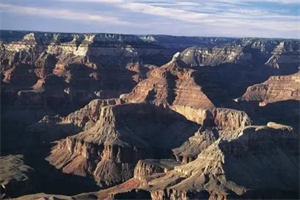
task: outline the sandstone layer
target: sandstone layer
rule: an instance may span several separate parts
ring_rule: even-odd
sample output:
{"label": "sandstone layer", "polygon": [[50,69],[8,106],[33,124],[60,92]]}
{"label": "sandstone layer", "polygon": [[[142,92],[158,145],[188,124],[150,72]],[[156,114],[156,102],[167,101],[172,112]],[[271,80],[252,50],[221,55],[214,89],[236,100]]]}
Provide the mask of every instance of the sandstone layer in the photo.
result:
{"label": "sandstone layer", "polygon": [[[147,104],[121,104],[123,105],[105,106],[101,108],[99,119],[92,127],[76,135],[68,137],[58,142],[51,152],[51,155],[46,159],[52,164],[61,169],[66,173],[71,173],[83,176],[90,174],[93,175],[99,184],[105,186],[109,186],[129,179],[133,174],[133,169],[136,163],[139,159],[161,157],[170,155],[171,149],[185,141],[196,130],[197,125],[188,121],[178,114],[173,111]],[[173,138],[171,143],[168,139],[169,136]]]}
{"label": "sandstone layer", "polygon": [[[1,157],[2,190],[9,198],[33,192],[38,194],[21,196],[20,199],[195,199],[224,199],[297,198],[299,194],[298,188],[299,158],[299,72],[300,40],[245,38],[182,37],[155,35],[92,34],[0,31],[1,116],[1,148],[6,156]],[[37,186],[31,182],[31,173],[38,175]],[[22,156],[13,156],[16,152],[24,154],[25,166]]]}
{"label": "sandstone layer", "polygon": [[259,102],[259,106],[264,106],[270,103],[273,103],[282,101],[295,100],[300,101],[300,73],[298,72],[296,73],[291,75],[281,76],[272,76],[266,81],[262,83],[251,86],[250,86],[240,99],[237,100],[244,101],[254,101]]}
{"label": "sandstone layer", "polygon": [[[155,176],[156,173],[161,173],[161,171],[152,170],[152,174],[148,176],[149,179],[144,189],[150,191],[152,199],[188,199],[201,198],[218,199],[235,198],[238,196],[245,198],[257,198],[263,193],[266,198],[282,197],[286,198],[294,192],[297,192],[298,185],[297,178],[293,174],[297,173],[299,164],[297,160],[299,153],[297,149],[297,136],[291,127],[270,123],[265,126],[250,126],[245,128],[236,139],[229,140],[219,139],[214,142],[202,151],[195,160],[186,164],[175,166],[173,170],[167,171],[163,175]],[[276,188],[281,188],[281,190],[275,189]]]}

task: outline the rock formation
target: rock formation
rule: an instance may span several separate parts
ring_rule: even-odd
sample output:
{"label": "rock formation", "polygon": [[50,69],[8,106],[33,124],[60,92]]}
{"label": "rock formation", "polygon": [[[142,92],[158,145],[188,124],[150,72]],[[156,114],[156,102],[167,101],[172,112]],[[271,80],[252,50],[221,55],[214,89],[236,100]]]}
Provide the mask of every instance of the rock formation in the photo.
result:
{"label": "rock formation", "polygon": [[156,105],[171,106],[182,105],[199,108],[209,108],[214,106],[207,96],[202,92],[201,86],[196,83],[194,77],[194,70],[182,67],[182,63],[179,63],[177,59],[179,54],[175,54],[170,62],[158,68],[156,68],[150,71],[147,78],[143,81],[142,81],[134,88],[132,92],[127,95],[122,95],[121,98],[128,102],[132,103],[137,102],[150,102]]}
{"label": "rock formation", "polygon": [[147,184],[148,180],[148,177],[154,174],[156,174],[156,175],[165,173],[170,170],[174,169],[174,167],[180,165],[180,164],[181,163],[171,159],[162,159],[158,160],[152,159],[147,159],[143,160],[139,160],[134,170],[134,178],[137,179],[138,179],[145,184]]}
{"label": "rock formation", "polygon": [[212,113],[208,110],[205,112],[209,113],[202,123],[201,128],[191,137],[183,144],[179,147],[172,150],[177,161],[182,161],[180,162],[187,163],[193,161],[201,152],[207,148],[213,143],[220,138],[229,140],[237,138],[240,132],[247,126],[251,125],[251,121],[247,114],[243,112],[234,110],[219,108],[215,108]]}
{"label": "rock formation", "polygon": [[292,100],[296,100],[300,101],[300,73],[298,72],[296,73],[291,75],[281,76],[272,76],[266,81],[262,83],[251,86],[250,86],[240,99],[237,100],[240,101],[254,101],[259,102],[259,106],[264,106],[270,103],[273,103],[283,101]]}
{"label": "rock formation", "polygon": [[[1,189],[9,198],[33,192],[38,194],[22,196],[18,199],[112,199],[133,198],[172,199],[297,198],[299,193],[298,160],[300,83],[299,72],[299,40],[245,38],[181,37],[154,35],[89,34],[0,31],[1,115],[1,144],[5,156],[0,157],[2,170],[0,179],[3,183]],[[38,187],[34,184],[28,189],[32,173],[38,175],[36,181],[43,186]],[[23,157],[10,155],[21,152],[34,170],[22,161]],[[51,187],[44,186],[49,181]]]}
{"label": "rock formation", "polygon": [[50,199],[61,200],[97,200],[98,198],[97,194],[91,193],[84,193],[77,195],[72,196],[62,195],[57,195],[41,193],[36,193],[38,194],[24,195],[14,199],[17,200],[46,200]]}
{"label": "rock formation", "polygon": [[34,187],[32,177],[33,179],[34,170],[29,166],[25,164],[24,165],[23,156],[21,155],[9,155],[5,156],[1,156],[0,159],[0,198],[6,198],[18,196],[27,192],[32,192],[34,191]]}
{"label": "rock formation", "polygon": [[52,116],[46,115],[38,122],[30,126],[26,129],[31,133],[38,134],[40,139],[48,141],[52,141],[63,138],[67,136],[73,135],[83,130],[86,130],[92,127],[98,120],[100,116],[100,112],[102,107],[112,105],[117,105],[121,104],[121,99],[95,99],[88,104],[77,111],[73,112],[66,116],[58,116],[60,115]]}
{"label": "rock formation", "polygon": [[[61,169],[66,173],[71,173],[83,176],[89,174],[93,175],[99,184],[105,186],[110,186],[130,178],[133,174],[133,169],[137,161],[144,158],[157,158],[167,156],[170,154],[171,149],[177,146],[186,140],[196,130],[197,125],[191,123],[175,112],[148,104],[120,104],[122,105],[106,106],[100,108],[100,115],[94,126],[76,135],[68,137],[58,142],[56,146],[52,149],[51,155],[46,159],[52,164]],[[173,137],[171,142],[166,138]],[[139,126],[135,126],[138,122]]]}
{"label": "rock formation", "polygon": [[225,46],[209,48],[197,48],[195,47],[189,48],[185,50],[180,54],[180,58],[184,63],[188,64],[193,67],[206,66],[211,66],[211,67],[226,63],[230,63],[241,62],[249,60],[249,62],[252,58],[251,54],[247,53],[243,53],[243,47],[236,45],[238,46],[232,46],[228,45],[227,47]]}
{"label": "rock formation", "polygon": [[[151,192],[152,199],[189,199],[200,198],[219,199],[234,198],[238,196],[245,198],[255,198],[260,197],[259,195],[264,194],[266,198],[272,198],[276,197],[287,198],[297,192],[298,188],[298,178],[293,175],[297,173],[299,165],[297,159],[299,152],[297,148],[297,136],[290,127],[274,123],[269,123],[265,126],[251,126],[247,127],[241,132],[237,138],[231,140],[219,139],[214,142],[201,152],[194,161],[174,167],[174,169],[169,171],[155,170],[152,166],[152,170],[146,170],[149,172],[147,183],[140,187]],[[274,188],[281,188],[280,191]]]}
{"label": "rock formation", "polygon": [[276,46],[272,52],[272,56],[270,57],[266,63],[268,65],[272,67],[280,69],[283,71],[289,71],[294,65],[298,65],[299,68],[299,62],[300,56],[299,45],[290,41],[282,41]]}

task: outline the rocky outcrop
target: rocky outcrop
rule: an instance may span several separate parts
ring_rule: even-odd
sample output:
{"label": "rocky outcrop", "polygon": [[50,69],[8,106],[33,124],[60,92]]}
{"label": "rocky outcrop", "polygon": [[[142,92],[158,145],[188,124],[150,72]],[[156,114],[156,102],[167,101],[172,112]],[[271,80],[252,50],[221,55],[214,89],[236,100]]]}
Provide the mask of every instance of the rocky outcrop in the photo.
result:
{"label": "rocky outcrop", "polygon": [[178,55],[180,54],[175,54],[170,62],[163,66],[152,70],[148,73],[148,78],[141,82],[135,87],[131,93],[121,96],[121,98],[128,102],[150,102],[159,105],[168,106],[183,105],[198,108],[207,108],[215,106],[203,92],[201,86],[196,83],[194,77],[194,70],[190,69],[182,68],[183,64],[178,61]]}
{"label": "rocky outcrop", "polygon": [[274,49],[272,52],[272,56],[270,57],[266,63],[266,65],[279,69],[283,71],[287,71],[291,69],[288,68],[292,68],[294,64],[299,66],[300,63],[299,62],[300,56],[299,45],[290,41],[281,41]]}
{"label": "rocky outcrop", "polygon": [[71,123],[84,129],[87,129],[93,126],[100,116],[101,107],[113,105],[118,105],[122,103],[120,99],[103,99],[105,100],[100,99],[96,99],[94,100],[93,100],[88,104],[79,110],[75,111],[76,112],[71,113],[62,119],[63,124],[64,123]]}
{"label": "rocky outcrop", "polygon": [[84,193],[72,196],[62,195],[49,194],[41,193],[27,195],[21,196],[17,198],[14,198],[14,200],[46,200],[50,199],[61,200],[97,200],[98,198],[96,191],[95,193]]}
{"label": "rocky outcrop", "polygon": [[[43,168],[36,173],[45,178],[37,192],[74,194],[74,189],[80,181],[80,192],[91,191],[95,179],[102,191],[71,196],[40,194],[24,197],[28,199],[42,198],[77,199],[149,198],[158,199],[172,199],[281,198],[297,197],[298,150],[297,145],[298,137],[292,130],[297,127],[299,116],[299,72],[299,40],[245,38],[241,39],[221,38],[176,37],[156,35],[139,36],[115,34],[37,33],[0,31],[0,44],[1,104],[3,109],[1,115],[1,132],[4,132],[4,152],[23,152],[36,169]],[[269,123],[265,126],[249,126],[253,124],[265,124],[269,121],[283,122],[294,127],[287,126],[273,122]],[[68,181],[59,184],[54,181],[63,179]],[[54,140],[55,144],[50,152],[49,148]],[[248,88],[241,98],[236,99]],[[47,156],[48,163],[42,161]],[[47,165],[50,163],[59,170]],[[21,172],[27,177],[27,171]],[[53,179],[46,178],[53,175]]]}
{"label": "rocky outcrop", "polygon": [[27,128],[28,131],[37,135],[43,141],[52,141],[66,137],[78,133],[83,130],[86,130],[92,127],[96,123],[100,116],[101,107],[112,105],[118,105],[122,103],[120,99],[95,99],[85,106],[77,111],[73,112],[66,116],[61,116],[57,115],[53,116],[46,115],[38,122],[32,125]]}
{"label": "rocky outcrop", "polygon": [[221,108],[217,108],[212,110],[212,115],[214,120],[214,124],[218,127],[225,130],[238,130],[247,126],[251,124],[251,120],[247,114],[245,112],[237,110],[231,109]]}
{"label": "rocky outcrop", "polygon": [[[7,102],[11,104],[15,98],[18,91],[27,91],[47,88],[47,83],[43,80],[49,75],[54,75],[62,78],[63,82],[56,83],[60,89],[55,91],[65,93],[64,101],[74,103],[73,107],[79,107],[98,97],[105,98],[113,98],[131,90],[137,83],[145,78],[145,74],[149,69],[149,65],[161,65],[169,61],[176,51],[181,51],[176,59],[186,66],[194,68],[198,66],[218,66],[224,64],[235,64],[242,65],[246,68],[255,65],[280,65],[285,73],[290,73],[298,67],[297,61],[299,41],[295,40],[268,40],[247,38],[243,39],[217,38],[196,38],[161,36],[140,36],[113,34],[78,34],[56,33],[38,33],[1,31],[1,73],[4,77],[3,82],[7,83],[4,90],[8,97]],[[30,95],[44,97],[43,92],[31,92]],[[181,84],[187,84],[188,79]],[[144,70],[131,70],[135,68]],[[184,87],[179,84],[178,88]],[[210,95],[206,94],[211,101]]]}
{"label": "rocky outcrop", "polygon": [[9,155],[5,156],[1,156],[0,159],[0,192],[1,190],[0,199],[4,198],[15,197],[21,195],[25,193],[32,192],[34,191],[34,187],[33,185],[34,183],[32,179],[34,170],[29,166],[24,163],[22,155]]}
{"label": "rocky outcrop", "polygon": [[183,163],[187,163],[195,160],[198,155],[218,139],[220,138],[230,140],[237,138],[239,134],[243,129],[251,124],[251,120],[245,112],[229,109],[218,108],[211,110],[205,110],[206,114],[204,119],[201,124],[202,124],[201,128],[191,137],[184,143],[179,147],[172,150],[175,156],[177,161],[181,161]]}
{"label": "rocky outcrop", "polygon": [[[293,54],[298,55],[297,46],[299,42],[295,40],[279,40],[215,38],[196,38],[161,36],[141,36],[110,34],[78,34],[56,33],[37,33],[1,31],[1,71],[3,85],[1,87],[3,93],[2,102],[9,106],[16,107],[21,111],[25,109],[39,109],[44,115],[52,113],[65,115],[83,106],[93,99],[98,98],[115,98],[124,93],[130,92],[137,83],[141,82],[132,94],[129,100],[133,102],[150,101],[158,104],[178,106],[205,107],[221,106],[228,107],[228,103],[233,97],[240,96],[240,91],[250,84],[256,83],[267,78],[268,74],[281,73],[281,71],[271,70],[267,73],[259,71],[266,69],[261,66],[267,65],[269,58],[274,55]],[[289,68],[283,73],[290,73],[298,67],[296,62],[287,63],[282,61],[280,69]],[[158,70],[154,68],[168,62],[176,51],[183,51],[175,56],[173,61]],[[198,68],[197,66],[221,66],[212,68],[207,71],[205,67]],[[144,80],[147,72],[151,80]],[[64,109],[58,109],[59,105],[63,105]],[[284,60],[297,60],[289,57]],[[252,66],[257,66],[254,71]]]}
{"label": "rocky outcrop", "polygon": [[[64,82],[55,84],[64,87],[59,92],[65,91],[65,101],[70,101],[76,107],[84,105],[101,94],[101,98],[109,98],[116,97],[122,93],[130,91],[138,81],[142,80],[149,65],[161,65],[167,62],[175,52],[183,49],[192,43],[202,45],[218,43],[226,43],[231,41],[231,39],[221,38],[190,38],[182,37],[146,36],[123,35],[117,34],[80,34],[28,32],[1,31],[1,49],[0,58],[1,67],[0,71],[7,86],[5,85],[6,93],[10,98],[14,98],[14,102],[7,98],[7,103],[14,104],[17,92],[21,90],[44,89],[47,85],[44,80],[48,75],[54,75],[63,78]],[[35,95],[44,96],[43,93],[31,92],[31,95]],[[144,70],[130,70],[136,67]],[[80,87],[84,84],[84,88]]]}
{"label": "rocky outcrop", "polygon": [[179,59],[180,54],[176,53],[170,62],[158,68],[156,68],[150,71],[147,78],[139,83],[137,85],[132,91],[131,93],[121,95],[120,98],[124,101],[130,103],[138,103],[143,102],[152,103],[156,105],[161,105],[169,108],[181,114],[190,120],[199,124],[210,123],[220,127],[223,129],[234,129],[242,126],[249,125],[250,121],[246,113],[236,110],[221,108],[215,108],[214,102],[210,98],[210,94],[214,94],[216,93],[219,95],[214,95],[214,100],[216,96],[221,97],[227,96],[223,90],[217,87],[213,87],[211,83],[203,83],[201,86],[197,81],[201,76],[199,78],[199,71],[188,68],[186,64],[182,63]]}
{"label": "rocky outcrop", "polygon": [[[136,65],[143,69],[142,57],[146,56],[155,56],[155,54],[164,54],[168,55],[174,50],[155,48],[137,37],[123,36],[112,38],[106,35],[84,34],[33,33],[24,34],[23,38],[18,40],[7,42],[1,42],[1,68],[2,80],[5,84],[2,86],[6,97],[2,99],[9,105],[19,104],[29,106],[34,105],[47,112],[64,113],[68,112],[86,104],[91,100],[95,98],[109,98],[116,97],[125,92],[129,92],[136,83],[142,79],[147,69],[136,72],[128,70],[126,67]],[[66,111],[56,110],[58,104],[65,104]],[[117,57],[120,63],[112,63],[111,60],[116,60]],[[111,38],[111,44],[107,44],[107,38]],[[122,41],[118,40],[122,37]]]}
{"label": "rocky outcrop", "polygon": [[242,128],[250,124],[251,122],[250,118],[248,116],[245,112],[237,110],[225,108],[221,108],[203,109],[199,108],[197,109],[187,106],[172,106],[171,109],[181,114],[187,118],[189,120],[197,123],[203,125],[210,127],[215,126],[219,127],[221,129],[232,130]]}
{"label": "rocky outcrop", "polygon": [[246,38],[230,43],[224,44],[211,46],[207,45],[207,46],[190,47],[181,52],[179,57],[181,61],[188,65],[192,67],[206,66],[211,67],[229,63],[233,64],[250,65],[261,65],[265,64],[278,69],[281,68],[282,72],[287,72],[296,68],[292,65],[299,65],[299,57],[300,55],[298,47],[299,45],[299,41],[288,41],[270,40],[256,39]]}
{"label": "rocky outcrop", "polygon": [[296,100],[300,101],[300,73],[298,72],[296,73],[291,75],[283,76],[273,76],[263,83],[250,86],[240,99],[237,100],[240,101],[250,101],[259,102],[259,106],[264,106],[270,103],[281,102],[279,101]]}
{"label": "rocky outcrop", "polygon": [[165,173],[170,170],[175,169],[173,168],[181,163],[171,159],[158,159],[160,160],[152,159],[147,159],[145,160],[139,160],[134,170],[134,178],[135,178],[143,182],[143,180],[146,184],[149,178],[150,179],[151,175],[155,174],[156,176],[159,174]]}
{"label": "rocky outcrop", "polygon": [[215,66],[226,63],[236,63],[246,61],[244,62],[249,61],[252,59],[252,55],[248,53],[243,53],[243,47],[238,45],[227,45],[229,46],[213,47],[212,48],[206,47],[192,47],[185,50],[180,54],[180,59],[185,63],[193,67],[204,66]]}
{"label": "rocky outcrop", "polygon": [[[177,146],[185,141],[196,130],[197,126],[193,123],[189,122],[175,112],[149,104],[121,104],[123,105],[105,106],[101,108],[100,115],[94,126],[78,134],[59,141],[56,146],[52,149],[51,154],[47,159],[51,164],[61,169],[66,173],[71,173],[83,176],[90,174],[94,176],[98,183],[103,186],[112,185],[128,179],[133,176],[133,170],[136,163],[139,159],[148,158],[157,158],[169,155],[172,148]],[[167,139],[171,136],[173,138],[171,142]],[[135,126],[138,122],[139,126]]]}
{"label": "rocky outcrop", "polygon": [[162,199],[166,198],[175,199],[191,199],[196,198],[223,199],[240,196],[244,198],[256,198],[262,195],[267,198],[278,197],[288,198],[289,191],[291,195],[297,191],[298,186],[297,179],[294,175],[297,174],[299,164],[296,159],[299,154],[297,147],[297,136],[293,132],[292,128],[274,123],[270,123],[266,126],[252,126],[246,127],[236,139],[228,140],[218,139],[199,154],[197,158],[193,161],[176,167],[172,170],[165,173],[165,175],[148,181],[148,185],[144,189],[151,191],[152,199]]}
{"label": "rocky outcrop", "polygon": [[187,163],[192,161],[195,160],[200,153],[207,148],[219,138],[219,134],[217,129],[215,128],[208,128],[204,130],[199,129],[195,134],[195,135],[191,137],[184,143],[179,147],[172,150],[175,156],[177,161],[179,161],[183,163]]}

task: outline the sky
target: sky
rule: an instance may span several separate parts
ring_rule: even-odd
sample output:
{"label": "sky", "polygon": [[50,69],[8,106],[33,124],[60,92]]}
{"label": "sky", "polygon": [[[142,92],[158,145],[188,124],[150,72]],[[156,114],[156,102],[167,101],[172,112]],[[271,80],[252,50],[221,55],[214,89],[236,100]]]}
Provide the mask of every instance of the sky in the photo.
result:
{"label": "sky", "polygon": [[142,34],[160,34],[186,36],[212,36],[235,37],[256,37],[279,38],[296,38],[300,39],[300,0],[192,0],[82,0],[0,0],[0,29],[60,32],[82,32],[105,33]]}

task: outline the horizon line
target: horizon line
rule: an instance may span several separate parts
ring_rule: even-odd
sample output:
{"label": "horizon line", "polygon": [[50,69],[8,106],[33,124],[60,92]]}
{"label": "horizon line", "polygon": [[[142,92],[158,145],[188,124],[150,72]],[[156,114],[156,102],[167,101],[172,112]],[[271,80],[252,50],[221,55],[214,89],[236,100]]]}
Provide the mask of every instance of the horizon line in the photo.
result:
{"label": "horizon line", "polygon": [[[178,37],[197,38],[219,38],[238,39],[247,39],[245,38],[254,39],[265,39],[274,40],[278,39],[291,40],[300,40],[300,36],[299,38],[293,38],[273,37],[266,37],[254,36],[256,37],[250,36],[207,36],[203,35],[199,36],[191,35],[192,36],[184,35],[179,35],[154,33],[144,34],[132,34],[126,33],[106,32],[82,32],[58,31],[54,31],[34,30],[30,30],[10,29],[4,29],[0,28],[0,31],[6,31],[25,32],[31,32],[50,33],[55,33],[74,34],[108,34],[123,35],[142,36],[165,36]],[[0,36],[1,38],[1,33]]]}

